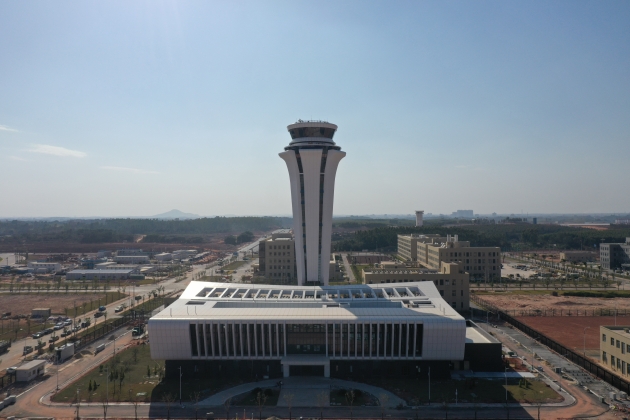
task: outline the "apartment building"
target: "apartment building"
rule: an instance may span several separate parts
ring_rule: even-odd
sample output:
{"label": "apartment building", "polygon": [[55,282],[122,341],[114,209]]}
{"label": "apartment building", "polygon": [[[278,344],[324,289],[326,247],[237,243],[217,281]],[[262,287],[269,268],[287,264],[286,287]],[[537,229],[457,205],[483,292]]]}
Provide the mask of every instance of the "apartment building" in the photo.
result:
{"label": "apartment building", "polygon": [[626,270],[630,269],[630,237],[627,237],[625,243],[604,243],[600,244],[600,261],[603,269],[609,270],[622,268]]}
{"label": "apartment building", "polygon": [[600,349],[601,363],[613,371],[625,377],[630,377],[630,327],[626,326],[600,326],[600,334],[601,338],[600,345]]}
{"label": "apartment building", "polygon": [[444,237],[436,234],[424,235],[410,234],[412,235],[398,235],[398,252],[401,257],[409,261],[414,261],[427,268],[440,271],[442,262],[459,264],[463,270],[469,273],[471,278],[481,280],[501,277],[501,251],[499,247],[472,247],[468,241],[459,241],[458,235],[448,235]]}
{"label": "apartment building", "polygon": [[393,263],[383,263],[381,268],[365,268],[362,273],[366,284],[398,283],[421,282],[429,281],[433,282],[441,297],[455,309],[459,311],[465,311],[469,309],[469,274],[463,270],[459,264],[442,262],[439,270],[428,269],[424,268],[394,266]]}

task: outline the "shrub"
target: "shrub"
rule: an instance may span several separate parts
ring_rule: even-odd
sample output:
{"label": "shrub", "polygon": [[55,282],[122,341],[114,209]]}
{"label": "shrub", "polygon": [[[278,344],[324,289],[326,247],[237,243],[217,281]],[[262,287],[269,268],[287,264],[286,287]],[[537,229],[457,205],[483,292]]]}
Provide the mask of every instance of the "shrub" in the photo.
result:
{"label": "shrub", "polygon": [[270,389],[265,389],[264,391],[264,395],[268,397],[272,396],[273,395],[273,391]]}
{"label": "shrub", "polygon": [[251,392],[252,395],[256,395],[262,391],[263,390],[259,387],[255,387],[257,388],[254,388]]}

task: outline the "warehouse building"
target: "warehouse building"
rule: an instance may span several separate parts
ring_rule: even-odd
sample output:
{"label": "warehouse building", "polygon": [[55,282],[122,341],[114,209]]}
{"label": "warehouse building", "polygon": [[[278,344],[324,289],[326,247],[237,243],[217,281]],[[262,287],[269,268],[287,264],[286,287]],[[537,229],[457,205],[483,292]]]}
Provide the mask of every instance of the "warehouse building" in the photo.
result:
{"label": "warehouse building", "polygon": [[91,270],[75,270],[71,271],[66,274],[66,280],[126,280],[131,279],[133,274],[139,276],[134,269],[95,269]]}
{"label": "warehouse building", "polygon": [[470,326],[441,296],[432,281],[401,284],[334,286],[287,286],[197,282],[191,282],[178,300],[149,320],[152,359],[166,360],[167,376],[176,374],[180,366],[186,376],[231,374],[250,375],[257,378],[311,375],[360,379],[394,375],[415,377],[430,368],[433,378],[446,378],[452,369],[495,370],[502,368],[500,343]]}

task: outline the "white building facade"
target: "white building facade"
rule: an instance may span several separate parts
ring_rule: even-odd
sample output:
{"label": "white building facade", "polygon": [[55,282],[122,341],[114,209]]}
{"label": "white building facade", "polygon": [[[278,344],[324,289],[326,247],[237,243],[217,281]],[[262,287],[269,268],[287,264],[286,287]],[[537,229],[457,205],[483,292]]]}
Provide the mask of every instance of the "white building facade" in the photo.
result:
{"label": "white building facade", "polygon": [[221,361],[242,362],[247,370],[254,361],[262,376],[288,376],[303,374],[305,367],[319,370],[321,376],[341,376],[352,370],[374,372],[396,366],[404,371],[420,364],[435,366],[436,371],[448,372],[449,366],[464,359],[466,336],[466,321],[442,298],[432,282],[424,282],[390,285],[324,286],[288,286],[192,282],[176,302],[149,320],[148,326],[151,339],[151,358],[166,359],[168,365],[194,364],[195,373],[204,362],[210,364]]}
{"label": "white building facade", "polygon": [[293,224],[298,285],[312,284],[329,285],[329,264],[330,258],[335,177],[339,162],[346,155],[332,140],[337,128],[335,124],[318,121],[300,121],[287,127],[292,139],[291,143],[278,155],[285,161],[289,173],[292,202]]}

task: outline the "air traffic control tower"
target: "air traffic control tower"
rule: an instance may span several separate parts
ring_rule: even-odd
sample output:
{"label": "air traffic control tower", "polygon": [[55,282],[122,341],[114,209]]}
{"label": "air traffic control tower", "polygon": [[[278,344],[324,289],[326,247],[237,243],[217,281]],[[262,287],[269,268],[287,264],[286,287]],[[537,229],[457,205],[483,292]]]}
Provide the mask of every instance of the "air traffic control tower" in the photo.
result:
{"label": "air traffic control tower", "polygon": [[332,217],[336,171],[340,161],[346,154],[332,141],[338,125],[322,121],[299,121],[287,127],[292,140],[279,156],[286,162],[290,178],[297,273],[298,285],[328,285],[331,249]]}

